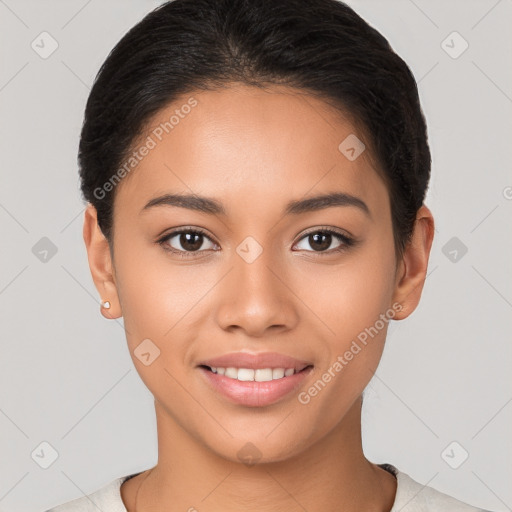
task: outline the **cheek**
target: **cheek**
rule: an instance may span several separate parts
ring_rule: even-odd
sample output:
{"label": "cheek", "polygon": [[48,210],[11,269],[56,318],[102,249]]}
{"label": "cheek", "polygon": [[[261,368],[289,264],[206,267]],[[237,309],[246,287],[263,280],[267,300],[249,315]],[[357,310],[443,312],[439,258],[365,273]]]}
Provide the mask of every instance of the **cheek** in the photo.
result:
{"label": "cheek", "polygon": [[[375,250],[361,251],[360,257],[353,260],[351,264],[340,267],[324,280],[324,293],[320,293],[318,287],[310,295],[311,299],[315,298],[315,310],[329,328],[329,334],[325,339],[326,353],[318,370],[316,380],[299,397],[299,402],[313,408],[312,417],[323,418],[317,426],[320,433],[343,417],[361,394],[371,379],[379,363],[383,350],[388,325],[395,313],[390,304],[393,288],[394,264],[394,252],[387,251]],[[313,286],[313,282],[309,282],[309,287]]]}
{"label": "cheek", "polygon": [[132,249],[131,253],[124,258],[119,252],[119,259],[116,265],[118,280],[118,288],[128,343],[132,352],[146,338],[152,339],[161,351],[161,360],[173,358],[173,366],[185,357],[186,348],[189,332],[188,328],[195,318],[204,313],[204,306],[209,297],[208,293],[218,284],[219,276],[208,265],[188,264],[172,261],[168,258],[163,249],[147,247],[141,250]]}
{"label": "cheek", "polygon": [[389,322],[397,312],[390,307],[393,293],[395,261],[394,248],[389,242],[389,238],[375,236],[366,240],[372,240],[346,260],[346,264],[333,267],[322,278],[322,294],[318,287],[321,283],[312,279],[304,284],[304,291],[309,290],[309,302],[314,304],[314,311],[329,328],[325,339],[326,355],[319,370],[319,382],[317,388],[310,390],[313,394],[317,393],[323,397],[316,403],[323,413],[333,421],[342,416],[367,385],[377,367],[381,357]]}
{"label": "cheek", "polygon": [[301,294],[321,321],[328,327],[327,332],[341,343],[353,338],[361,331],[370,326],[390,307],[390,301],[393,294],[395,261],[393,248],[384,246],[376,240],[350,255],[343,264],[313,269],[309,272],[305,272],[301,281]]}

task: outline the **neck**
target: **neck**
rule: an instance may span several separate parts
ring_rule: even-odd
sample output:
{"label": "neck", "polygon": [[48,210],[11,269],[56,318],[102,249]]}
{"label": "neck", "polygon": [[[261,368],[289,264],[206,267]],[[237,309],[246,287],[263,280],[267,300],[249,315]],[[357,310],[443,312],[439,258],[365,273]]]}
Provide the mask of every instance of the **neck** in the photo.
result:
{"label": "neck", "polygon": [[293,457],[278,461],[249,464],[229,460],[218,455],[187,432],[155,401],[157,421],[159,458],[157,463],[138,494],[137,512],[148,512],[152,510],[201,510],[231,512],[242,510],[249,512],[277,512],[283,510],[317,512],[343,511],[352,512],[363,510],[379,512],[388,512],[392,507],[396,491],[396,480],[391,474],[371,463],[364,457],[361,438],[361,398],[354,403],[342,421],[332,431]]}

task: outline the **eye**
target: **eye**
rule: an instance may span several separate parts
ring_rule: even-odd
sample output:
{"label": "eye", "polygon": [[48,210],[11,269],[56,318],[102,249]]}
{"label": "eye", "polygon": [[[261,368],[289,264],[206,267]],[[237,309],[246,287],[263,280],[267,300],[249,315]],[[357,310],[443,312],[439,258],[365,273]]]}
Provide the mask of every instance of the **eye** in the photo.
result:
{"label": "eye", "polygon": [[[194,253],[199,253],[209,250],[216,250],[217,244],[211,240],[203,230],[196,228],[183,228],[172,231],[160,238],[157,242],[165,250],[176,254],[180,257],[185,257],[194,256]],[[340,252],[355,244],[355,240],[343,233],[327,228],[318,229],[311,231],[302,237],[297,245],[301,249],[305,248],[300,246],[301,240],[309,244],[314,250],[309,252],[326,253],[330,254]],[[335,240],[339,240],[339,244],[333,248],[330,247]],[[212,245],[208,248],[208,242]]]}
{"label": "eye", "polygon": [[[168,233],[157,241],[165,250],[172,252],[177,253],[182,257],[187,257],[195,253],[214,248],[217,246],[203,231],[196,228],[194,229],[182,228]],[[209,241],[214,247],[204,247],[205,241]]]}
{"label": "eye", "polygon": [[[340,252],[347,249],[355,243],[354,239],[344,234],[331,229],[324,228],[311,231],[301,238],[301,242],[303,240],[313,248],[313,251],[309,251],[307,252],[333,253]],[[328,250],[333,242],[333,238],[340,241],[339,245],[328,251]]]}

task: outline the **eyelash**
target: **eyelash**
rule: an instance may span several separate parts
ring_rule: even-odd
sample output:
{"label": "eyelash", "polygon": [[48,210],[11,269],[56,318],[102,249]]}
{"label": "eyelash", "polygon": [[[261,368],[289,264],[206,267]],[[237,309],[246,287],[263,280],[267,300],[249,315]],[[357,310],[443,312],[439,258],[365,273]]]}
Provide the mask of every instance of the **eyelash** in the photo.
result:
{"label": "eyelash", "polygon": [[[305,233],[299,240],[299,242],[313,234],[328,234],[333,235],[339,239],[342,243],[339,247],[326,251],[305,251],[308,252],[312,252],[318,255],[330,255],[334,253],[341,253],[356,244],[356,240],[342,233],[327,227],[320,227]],[[165,251],[176,254],[181,258],[187,258],[194,257],[197,253],[204,252],[204,250],[198,251],[186,251],[178,250],[166,245],[166,242],[175,236],[186,233],[199,234],[204,236],[209,240],[214,243],[210,238],[206,232],[199,228],[180,228],[165,235],[156,241]]]}

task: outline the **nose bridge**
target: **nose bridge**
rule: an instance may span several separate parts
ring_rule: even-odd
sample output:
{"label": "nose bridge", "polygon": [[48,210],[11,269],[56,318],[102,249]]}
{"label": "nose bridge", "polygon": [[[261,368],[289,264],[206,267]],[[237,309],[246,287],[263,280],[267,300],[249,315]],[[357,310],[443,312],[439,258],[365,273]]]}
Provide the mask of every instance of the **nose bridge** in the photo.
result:
{"label": "nose bridge", "polygon": [[285,276],[275,251],[265,247],[252,237],[247,237],[237,247],[232,256],[232,269],[226,282],[228,287],[223,297],[223,303],[220,308],[218,321],[223,328],[238,326],[255,336],[271,326],[289,327],[296,319],[291,292],[287,288],[284,282]]}
{"label": "nose bridge", "polygon": [[[235,285],[237,289],[237,294],[238,300],[248,301],[259,308],[263,306],[269,307],[280,300],[283,284],[276,276],[276,270],[279,265],[275,253],[269,245],[262,245],[255,239],[249,236],[242,241],[236,249],[236,256],[233,254],[234,274]],[[263,244],[267,244],[267,238]]]}
{"label": "nose bridge", "polygon": [[269,299],[276,300],[276,293],[280,292],[275,289],[284,285],[276,280],[276,269],[279,264],[275,256],[270,248],[265,248],[255,241],[250,239],[247,239],[239,245],[236,251],[238,256],[234,256],[234,271],[240,287],[244,287],[253,295],[264,294]]}

